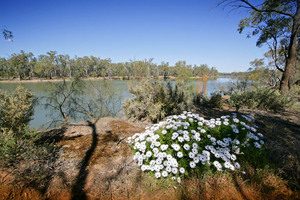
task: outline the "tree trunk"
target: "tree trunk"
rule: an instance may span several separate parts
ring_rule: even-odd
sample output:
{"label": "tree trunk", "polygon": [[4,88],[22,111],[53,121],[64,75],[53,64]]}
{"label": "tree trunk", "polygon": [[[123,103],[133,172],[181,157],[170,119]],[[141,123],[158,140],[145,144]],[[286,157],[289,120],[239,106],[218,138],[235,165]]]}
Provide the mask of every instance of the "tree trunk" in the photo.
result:
{"label": "tree trunk", "polygon": [[296,67],[297,57],[297,45],[298,47],[297,36],[299,31],[300,21],[300,9],[298,8],[295,16],[293,19],[293,23],[292,32],[288,49],[288,56],[286,60],[286,63],[285,70],[283,73],[282,78],[280,84],[280,90],[283,94],[287,93],[289,89],[289,85],[291,85],[291,79],[293,75],[294,69]]}

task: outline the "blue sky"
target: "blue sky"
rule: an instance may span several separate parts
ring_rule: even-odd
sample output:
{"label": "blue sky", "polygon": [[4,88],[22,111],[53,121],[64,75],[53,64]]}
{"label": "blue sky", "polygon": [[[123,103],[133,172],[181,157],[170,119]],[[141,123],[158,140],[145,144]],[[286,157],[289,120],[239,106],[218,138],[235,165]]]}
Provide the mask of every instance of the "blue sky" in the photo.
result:
{"label": "blue sky", "polygon": [[111,58],[113,62],[125,62],[131,60],[137,60],[154,58],[154,62],[158,64],[163,60],[173,65],[180,60],[186,60],[188,64],[196,65],[207,64],[211,67],[215,67],[221,72],[246,71],[249,67],[249,62],[257,58],[262,58],[268,47],[259,48],[255,46],[256,38],[247,38],[245,33],[239,34],[237,30],[239,20],[247,16],[247,11],[238,11],[230,12],[220,7],[216,7],[218,0],[86,0],[82,1],[50,0],[0,0],[1,6],[0,10],[1,28],[5,27],[13,32],[14,42],[8,42],[1,38],[0,43],[0,57],[8,57],[13,53],[19,53],[21,49],[36,55],[44,54],[48,51],[55,50],[60,54],[68,54],[72,57],[76,55],[81,57],[93,55],[102,58]]}

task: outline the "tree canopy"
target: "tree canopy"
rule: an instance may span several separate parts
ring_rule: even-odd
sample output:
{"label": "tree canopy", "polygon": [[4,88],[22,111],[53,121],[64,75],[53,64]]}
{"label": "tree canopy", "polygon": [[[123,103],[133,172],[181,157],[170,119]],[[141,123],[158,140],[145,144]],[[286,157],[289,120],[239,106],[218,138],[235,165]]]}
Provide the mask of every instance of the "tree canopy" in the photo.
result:
{"label": "tree canopy", "polygon": [[[280,90],[284,93],[287,91],[293,82],[293,74],[296,70],[297,56],[299,53],[299,42],[300,12],[299,8],[300,4],[300,0],[269,0],[259,1],[237,0],[225,0],[220,3],[233,9],[246,9],[250,11],[250,16],[245,18],[240,21],[238,31],[241,33],[247,29],[253,30],[247,33],[247,37],[255,36],[259,36],[255,45],[260,46],[266,44],[269,46],[271,55],[274,60],[274,63],[277,69],[282,72],[282,75],[280,83]],[[284,59],[283,66],[280,65],[280,57]]]}
{"label": "tree canopy", "polygon": [[158,78],[160,75],[166,79],[172,76],[177,78],[186,79],[192,76],[216,76],[218,73],[217,69],[204,64],[197,66],[188,65],[185,61],[178,61],[174,66],[170,66],[168,62],[161,62],[161,64],[153,63],[153,59],[135,60],[130,60],[129,62],[113,63],[111,59],[92,56],[77,57],[71,58],[66,54],[59,54],[55,51],[50,51],[45,54],[34,56],[31,52],[27,53],[22,50],[19,54],[13,53],[8,59],[4,58],[0,58],[0,77],[7,77],[5,78],[17,77],[21,80],[34,78],[43,78],[47,79],[58,78],[63,78],[67,77],[71,78],[75,76],[84,77],[101,77],[112,78],[115,76],[121,77],[124,79],[141,79],[147,77],[151,77]]}

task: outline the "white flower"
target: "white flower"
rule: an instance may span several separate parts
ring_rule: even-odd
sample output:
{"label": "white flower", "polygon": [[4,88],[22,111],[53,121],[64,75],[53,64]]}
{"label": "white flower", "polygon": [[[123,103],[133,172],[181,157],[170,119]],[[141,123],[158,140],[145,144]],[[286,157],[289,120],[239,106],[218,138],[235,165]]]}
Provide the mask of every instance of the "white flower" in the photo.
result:
{"label": "white flower", "polygon": [[197,167],[196,166],[195,162],[193,161],[190,162],[190,167],[193,168]]}
{"label": "white flower", "polygon": [[212,137],[210,138],[211,142],[216,142],[216,138]]}
{"label": "white flower", "polygon": [[152,152],[151,151],[147,151],[146,156],[147,157],[151,157],[152,156]]}
{"label": "white flower", "polygon": [[195,156],[196,155],[192,152],[189,152],[189,158],[194,158]]}
{"label": "white flower", "polygon": [[162,130],[162,134],[166,135],[165,134],[168,132],[166,130]]}
{"label": "white flower", "polygon": [[156,160],[151,160],[150,162],[150,166],[154,166],[156,162],[154,161]]}
{"label": "white flower", "polygon": [[185,173],[185,170],[182,166],[179,170],[180,173],[183,174]]}
{"label": "white flower", "polygon": [[224,121],[223,124],[227,126],[230,124],[226,121]]}
{"label": "white flower", "polygon": [[168,172],[164,171],[163,172],[162,170],[161,175],[166,178],[168,176]]}
{"label": "white flower", "polygon": [[147,167],[146,165],[142,165],[141,168],[142,171],[144,171],[148,168]]}
{"label": "white flower", "polygon": [[190,137],[186,134],[182,137],[188,142],[190,141]]}
{"label": "white flower", "polygon": [[196,149],[198,148],[198,144],[197,143],[193,143],[192,146],[195,150]]}
{"label": "white flower", "polygon": [[254,144],[256,148],[261,148],[261,145],[257,142],[254,143]]}
{"label": "white flower", "polygon": [[262,141],[261,139],[260,142],[263,146],[264,142],[263,139]]}
{"label": "white flower", "polygon": [[178,158],[182,158],[183,157],[183,153],[181,152],[177,152],[177,156]]}
{"label": "white flower", "polygon": [[164,151],[168,149],[168,145],[166,143],[165,145],[161,145],[160,147],[162,151]]}
{"label": "white flower", "polygon": [[263,137],[263,134],[259,133],[257,133],[258,136]]}
{"label": "white flower", "polygon": [[239,123],[239,119],[235,118],[232,120],[236,123]]}
{"label": "white flower", "polygon": [[157,179],[161,177],[161,173],[160,172],[156,172],[155,175],[155,176]]}
{"label": "white flower", "polygon": [[178,173],[178,169],[176,168],[172,168],[172,172],[173,174],[177,174]]}
{"label": "white flower", "polygon": [[199,163],[200,159],[198,157],[194,157],[193,160],[196,164]]}
{"label": "white flower", "polygon": [[184,144],[183,148],[188,151],[189,149],[190,151],[190,146],[188,144]]}
{"label": "white flower", "polygon": [[177,179],[178,184],[179,183],[181,183],[181,178],[179,176]]}
{"label": "white flower", "polygon": [[237,162],[235,162],[234,165],[237,169],[240,169],[240,164]]}
{"label": "white flower", "polygon": [[225,168],[230,168],[230,163],[229,162],[225,162],[224,165]]}
{"label": "white flower", "polygon": [[194,148],[193,147],[192,151],[194,154],[198,154],[198,150]]}
{"label": "white flower", "polygon": [[172,158],[173,157],[169,154],[167,154],[166,158],[167,156],[167,160],[171,160]]}
{"label": "white flower", "polygon": [[169,174],[172,170],[173,169],[169,166],[168,167],[167,165],[166,170]]}
{"label": "white flower", "polygon": [[235,161],[236,159],[236,155],[232,154],[231,156],[231,160]]}
{"label": "white flower", "polygon": [[215,125],[214,124],[210,124],[209,127],[213,129],[215,128]]}
{"label": "white flower", "polygon": [[178,141],[182,143],[184,140],[184,138],[180,136],[178,137]]}
{"label": "white flower", "polygon": [[219,169],[223,168],[222,167],[221,165],[218,161],[214,161],[213,163],[216,168],[220,171]]}
{"label": "white flower", "polygon": [[172,140],[174,140],[180,135],[176,132],[174,132],[172,135]]}

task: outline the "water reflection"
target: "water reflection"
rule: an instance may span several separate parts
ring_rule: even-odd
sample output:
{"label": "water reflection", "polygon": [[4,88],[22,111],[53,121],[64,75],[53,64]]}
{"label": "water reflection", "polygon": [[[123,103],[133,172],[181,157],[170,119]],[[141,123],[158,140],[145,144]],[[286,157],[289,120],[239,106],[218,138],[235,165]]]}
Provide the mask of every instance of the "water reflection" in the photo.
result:
{"label": "water reflection", "polygon": [[[46,99],[42,97],[47,97],[52,86],[53,82],[48,82],[14,83],[6,83],[0,82],[0,89],[12,91],[17,87],[21,85],[29,90],[34,93],[39,100],[39,103],[35,109],[33,118],[35,118],[30,122],[30,126],[34,128],[46,128],[47,124],[51,121],[51,111],[44,108],[45,100]],[[214,80],[208,80],[207,83],[207,92],[208,97],[212,92],[225,88],[229,85],[234,81],[232,78],[218,78]],[[110,81],[106,81],[111,84],[112,88],[120,93],[121,97],[121,102],[128,98],[132,98],[131,94],[128,90],[128,81],[114,80]],[[99,88],[105,82],[102,80],[92,80],[90,81],[84,81],[87,83],[92,85],[92,87],[85,88],[84,95],[87,100],[94,98],[95,88]],[[195,86],[195,90],[199,84],[199,80],[192,80],[191,83]],[[121,108],[121,104],[116,106],[119,112]],[[174,85],[174,81],[172,81]]]}

